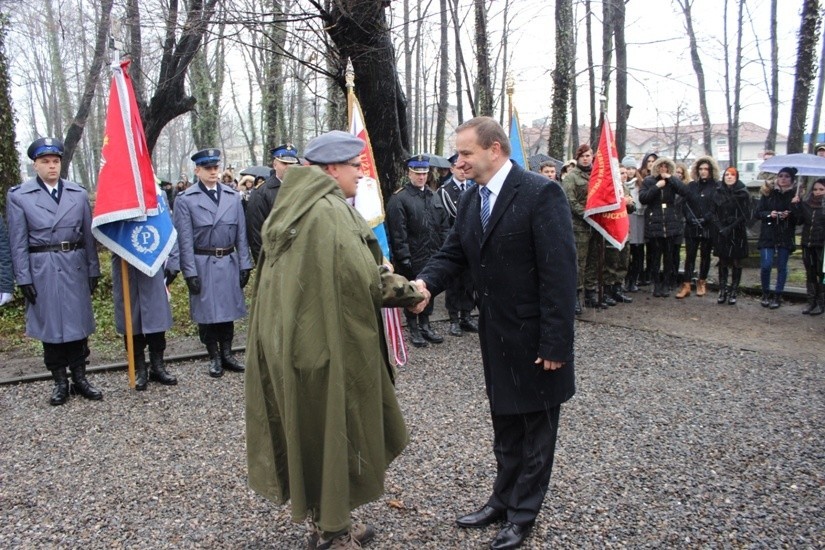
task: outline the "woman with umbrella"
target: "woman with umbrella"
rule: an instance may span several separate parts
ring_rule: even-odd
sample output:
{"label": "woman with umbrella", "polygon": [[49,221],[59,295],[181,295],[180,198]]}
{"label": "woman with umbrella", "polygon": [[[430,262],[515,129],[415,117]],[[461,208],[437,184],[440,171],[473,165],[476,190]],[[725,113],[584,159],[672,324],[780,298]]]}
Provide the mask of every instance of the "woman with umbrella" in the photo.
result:
{"label": "woman with umbrella", "polygon": [[[761,306],[773,309],[779,308],[787,276],[787,266],[789,257],[795,248],[795,218],[791,210],[791,202],[797,192],[795,188],[797,169],[792,167],[785,167],[779,170],[774,188],[765,183],[760,190],[761,194],[755,217],[762,222],[758,245],[760,252],[760,266],[762,293]],[[770,293],[770,285],[771,271],[775,259],[777,267],[777,277],[773,294]]]}

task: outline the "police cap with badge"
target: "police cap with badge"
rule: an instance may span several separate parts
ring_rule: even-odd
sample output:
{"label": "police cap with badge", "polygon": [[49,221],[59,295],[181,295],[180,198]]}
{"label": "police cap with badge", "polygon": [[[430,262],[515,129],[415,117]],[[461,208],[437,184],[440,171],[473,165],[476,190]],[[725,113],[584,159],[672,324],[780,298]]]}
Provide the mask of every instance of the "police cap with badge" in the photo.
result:
{"label": "police cap with badge", "polygon": [[196,166],[203,167],[211,167],[218,166],[221,161],[221,151],[218,149],[205,149],[197,152],[191,156],[191,160],[195,163]]}
{"label": "police cap with badge", "polygon": [[306,160],[313,164],[327,165],[332,164],[344,163],[360,155],[365,146],[365,142],[349,133],[338,130],[333,130],[317,137],[310,141],[307,145],[304,156]]}
{"label": "police cap with badge", "polygon": [[298,150],[290,143],[285,143],[287,144],[280,145],[270,150],[272,159],[287,164],[295,164],[299,162],[298,155]]}
{"label": "police cap with badge", "polygon": [[59,139],[48,137],[40,138],[31,143],[27,151],[27,155],[31,160],[35,160],[40,157],[50,155],[62,157],[64,152],[64,145]]}
{"label": "police cap with badge", "polygon": [[407,160],[407,165],[409,170],[415,173],[420,173],[425,174],[429,172],[430,166],[430,160],[428,156],[419,154]]}

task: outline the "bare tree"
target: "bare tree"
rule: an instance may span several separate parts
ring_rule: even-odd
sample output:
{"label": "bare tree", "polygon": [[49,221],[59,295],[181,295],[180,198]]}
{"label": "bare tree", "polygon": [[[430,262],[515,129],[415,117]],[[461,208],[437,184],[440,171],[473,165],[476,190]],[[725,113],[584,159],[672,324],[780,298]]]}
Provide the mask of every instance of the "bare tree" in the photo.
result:
{"label": "bare tree", "polygon": [[195,108],[190,112],[191,118],[191,126],[195,147],[199,149],[216,146],[219,140],[221,98],[225,76],[225,46],[224,35],[225,23],[219,23],[217,38],[214,42],[205,42],[193,58],[189,66],[190,84],[191,92],[196,101]]}
{"label": "bare tree", "polygon": [[699,96],[699,105],[703,128],[703,143],[705,154],[712,155],[712,147],[711,124],[707,104],[705,78],[703,68],[699,54],[696,36],[693,26],[693,21],[691,11],[694,0],[676,0],[677,4],[681,9],[685,19],[685,27],[689,40],[691,60],[697,79],[697,89]]}
{"label": "bare tree", "polygon": [[585,0],[585,23],[586,37],[585,37],[587,57],[587,70],[589,85],[588,94],[589,98],[590,120],[590,133],[589,142],[591,146],[595,148],[598,138],[598,131],[596,119],[596,91],[595,74],[592,41],[592,21],[591,0]]}
{"label": "bare tree", "polygon": [[567,115],[571,86],[571,82],[574,78],[573,62],[575,57],[575,47],[572,0],[556,0],[555,7],[556,35],[556,66],[552,73],[554,85],[552,103],[551,127],[548,142],[548,155],[560,159],[565,157],[565,150],[564,145],[567,128]]}
{"label": "bare tree", "polygon": [[[409,150],[410,136],[406,113],[406,102],[396,69],[394,50],[382,5],[377,2],[358,0],[339,0],[327,10],[317,0],[310,0],[322,17],[327,31],[339,53],[339,58],[351,58],[355,74],[355,91],[363,108],[367,129],[371,136],[376,136],[372,143],[385,201],[389,200],[403,172],[401,166]],[[339,84],[342,90],[345,84],[341,78]]]}
{"label": "bare tree", "polygon": [[725,0],[723,18],[723,38],[725,93],[727,107],[726,111],[728,126],[728,144],[730,165],[737,166],[739,145],[739,115],[741,107],[741,82],[742,60],[742,41],[743,11],[746,0],[738,0],[737,35],[737,41],[734,60],[733,90],[731,90],[730,60],[728,34],[728,0]]}
{"label": "bare tree", "polygon": [[771,0],[770,13],[770,33],[771,55],[771,83],[769,93],[769,99],[771,107],[771,122],[765,144],[766,150],[775,150],[778,130],[779,88],[778,51],[777,24],[777,0]]}
{"label": "bare tree", "polygon": [[815,75],[815,54],[821,21],[819,0],[803,0],[803,6],[800,23],[793,97],[791,105],[790,126],[788,136],[787,154],[803,152],[803,135],[805,130],[808,104]]}
{"label": "bare tree", "polygon": [[475,12],[475,31],[477,71],[476,84],[477,114],[481,116],[493,116],[493,100],[487,28],[486,9],[484,0],[474,0]]}
{"label": "bare tree", "polygon": [[444,138],[449,98],[449,30],[447,12],[448,14],[447,0],[440,0],[440,39],[441,43],[439,64],[440,68],[439,77],[439,89],[435,135],[435,153],[439,155],[443,155],[444,147]]}
{"label": "bare tree", "polygon": [[627,52],[625,36],[625,0],[610,0],[606,2],[611,4],[613,27],[613,31],[615,39],[616,67],[616,107],[615,136],[619,158],[624,159],[626,151],[627,131],[627,122],[630,107],[627,103]]}
{"label": "bare tree", "polygon": [[818,82],[810,138],[808,146],[808,152],[814,155],[816,142],[818,141],[821,110],[823,102],[823,96],[825,93],[825,40],[823,40],[820,58]]}

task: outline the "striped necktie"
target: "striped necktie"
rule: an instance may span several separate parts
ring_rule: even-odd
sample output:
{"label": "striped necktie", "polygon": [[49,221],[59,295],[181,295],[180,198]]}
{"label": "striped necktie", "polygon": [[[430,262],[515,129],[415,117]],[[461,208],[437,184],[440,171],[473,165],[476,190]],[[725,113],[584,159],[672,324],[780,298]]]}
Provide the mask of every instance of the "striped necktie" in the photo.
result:
{"label": "striped necktie", "polygon": [[485,233],[487,228],[490,217],[490,212],[489,197],[491,192],[486,186],[482,186],[479,190],[481,197],[481,209],[480,213],[482,228]]}

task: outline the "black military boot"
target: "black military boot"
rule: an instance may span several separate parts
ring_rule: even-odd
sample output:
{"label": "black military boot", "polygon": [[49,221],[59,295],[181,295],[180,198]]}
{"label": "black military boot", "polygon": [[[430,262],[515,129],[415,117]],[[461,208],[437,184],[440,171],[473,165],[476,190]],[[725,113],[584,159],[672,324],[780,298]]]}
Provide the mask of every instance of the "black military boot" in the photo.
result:
{"label": "black military boot", "polygon": [[210,361],[208,367],[208,372],[211,377],[216,378],[222,377],[224,373],[224,370],[222,365],[221,356],[219,351],[217,342],[208,342],[206,346]]}
{"label": "black military boot", "polygon": [[728,305],[736,305],[737,299],[738,291],[741,279],[742,271],[742,267],[734,267],[732,270],[732,278],[731,285],[729,289],[728,298]]}
{"label": "black military boot", "polygon": [[811,310],[809,314],[812,316],[820,315],[825,313],[825,284],[817,283],[815,289],[816,287],[816,305],[815,309]]}
{"label": "black military boot", "polygon": [[807,302],[806,306],[801,313],[806,315],[810,314],[812,310],[816,309],[817,305],[816,296],[816,289],[817,283],[813,282],[807,282],[806,288],[807,292]]}
{"label": "black military boot", "polygon": [[70,366],[72,381],[70,389],[72,393],[78,394],[89,400],[103,400],[102,392],[90,383],[86,377],[86,369],[85,360]]}
{"label": "black military boot", "polygon": [[220,351],[222,368],[234,372],[245,372],[245,366],[236,360],[232,351],[232,339],[228,339],[220,342]]}
{"label": "black military boot", "polygon": [[61,367],[51,369],[52,377],[54,381],[54,385],[50,401],[50,405],[55,406],[62,405],[67,401],[69,393],[69,385],[65,367]]}
{"label": "black military boot", "polygon": [[136,352],[134,360],[135,366],[135,391],[146,391],[148,384],[148,376],[147,367],[142,349],[140,352]]}
{"label": "black military boot", "polygon": [[473,320],[469,311],[462,311],[460,314],[460,321],[459,325],[462,330],[473,333],[477,333],[479,330],[477,323]]}
{"label": "black military boot", "polygon": [[459,337],[463,336],[463,332],[460,326],[458,313],[452,312],[450,314],[450,321],[449,334],[452,336]]}
{"label": "black military boot", "polygon": [[607,305],[611,307],[617,305],[617,301],[612,297],[612,288],[608,285],[604,285],[603,288],[602,302]]}
{"label": "black military boot", "polygon": [[152,351],[150,348],[150,364],[149,379],[152,381],[157,382],[163,385],[177,385],[177,378],[166,370],[164,360],[164,351]]}
{"label": "black military boot", "polygon": [[585,307],[597,309],[605,309],[609,306],[600,302],[599,301],[597,292],[594,290],[587,290],[586,288],[584,303]]}
{"label": "black military boot", "polygon": [[427,347],[428,343],[423,337],[419,329],[417,318],[413,317],[411,318],[407,318],[407,323],[411,338],[411,342],[413,346],[418,347]]}
{"label": "black military boot", "polygon": [[719,295],[717,299],[717,304],[723,304],[727,301],[728,297],[728,268],[720,266],[718,270],[719,274],[719,279],[718,283],[719,289]]}
{"label": "black military boot", "polygon": [[611,297],[618,303],[632,303],[633,299],[625,294],[624,295],[623,289],[621,283],[615,283],[611,289]]}
{"label": "black military boot", "polygon": [[419,325],[420,331],[423,337],[430,342],[435,343],[442,343],[444,340],[444,338],[434,331],[431,327],[429,321],[429,316],[419,315]]}

